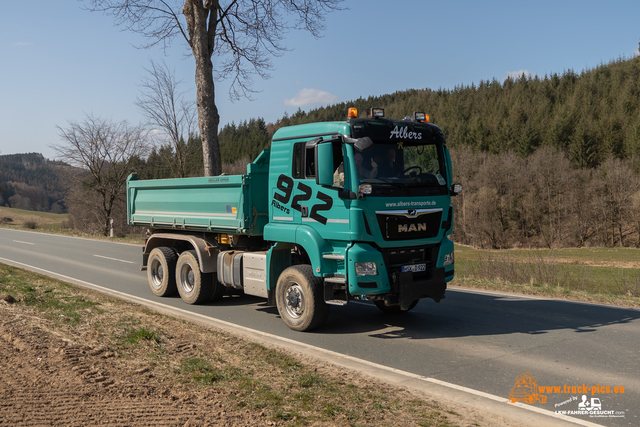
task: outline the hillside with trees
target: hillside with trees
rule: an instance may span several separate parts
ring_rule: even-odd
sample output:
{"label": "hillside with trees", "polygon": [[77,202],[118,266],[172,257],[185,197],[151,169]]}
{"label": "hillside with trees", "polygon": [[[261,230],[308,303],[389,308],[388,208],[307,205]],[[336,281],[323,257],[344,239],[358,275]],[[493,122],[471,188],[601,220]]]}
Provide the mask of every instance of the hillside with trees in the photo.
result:
{"label": "hillside with trees", "polygon": [[[452,89],[415,89],[379,96],[372,96],[304,112],[300,110],[290,116],[286,116],[267,128],[271,131],[283,126],[322,121],[345,120],[348,107],[357,107],[360,115],[365,117],[373,106],[385,107],[385,116],[393,118],[402,118],[416,111],[424,111],[430,115],[431,121],[442,128],[451,147],[466,145],[478,150],[496,154],[512,151],[521,156],[527,156],[541,146],[548,146],[565,152],[574,167],[596,167],[611,155],[631,161],[636,170],[640,165],[640,58],[617,60],[577,74],[571,70],[541,78],[537,76],[508,79],[501,83],[495,79]],[[221,146],[235,142],[221,139]]]}
{"label": "hillside with trees", "polygon": [[61,213],[66,212],[65,198],[67,190],[63,174],[68,167],[64,163],[48,160],[38,153],[0,155],[0,206],[12,207],[20,209],[40,211],[51,211],[55,213]]}

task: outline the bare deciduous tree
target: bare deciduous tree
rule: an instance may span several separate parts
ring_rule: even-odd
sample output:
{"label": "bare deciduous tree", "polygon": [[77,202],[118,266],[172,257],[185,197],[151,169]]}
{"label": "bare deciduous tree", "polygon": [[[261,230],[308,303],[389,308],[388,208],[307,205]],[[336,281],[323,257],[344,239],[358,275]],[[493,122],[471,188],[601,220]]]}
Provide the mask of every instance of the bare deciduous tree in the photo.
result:
{"label": "bare deciduous tree", "polygon": [[640,187],[640,181],[627,162],[610,156],[598,169],[597,179],[601,182],[603,205],[606,208],[605,215],[610,225],[611,246],[616,246],[616,237],[621,246],[624,246],[624,238],[629,234],[635,231],[635,224],[633,224],[633,198]]}
{"label": "bare deciduous tree", "polygon": [[123,196],[123,189],[127,177],[132,171],[130,165],[132,159],[146,156],[148,149],[145,130],[140,126],[133,126],[124,121],[117,124],[104,119],[88,115],[83,122],[70,121],[66,129],[59,127],[62,143],[50,146],[55,150],[58,157],[71,165],[86,170],[87,174],[82,183],[82,190],[92,195],[81,200],[96,200],[92,206],[96,221],[102,225],[102,231],[105,236],[109,234],[109,224],[114,206],[118,198]]}
{"label": "bare deciduous tree", "polygon": [[177,170],[173,171],[176,176],[183,177],[187,176],[187,166],[186,162],[188,155],[187,151],[189,147],[187,143],[196,133],[195,124],[195,103],[184,100],[184,92],[180,91],[179,86],[181,82],[175,79],[175,75],[164,62],[159,64],[151,60],[150,68],[146,70],[148,75],[141,80],[141,95],[136,99],[136,104],[153,126],[157,126],[161,132],[161,135],[156,135],[161,142],[168,138],[174,151],[177,162]]}
{"label": "bare deciduous tree", "polygon": [[[116,24],[146,37],[150,42],[142,47],[149,47],[159,44],[167,47],[176,35],[181,35],[188,43],[195,60],[198,118],[204,161],[204,175],[209,176],[221,173],[221,163],[218,139],[219,114],[215,101],[215,80],[232,78],[229,95],[232,100],[250,96],[253,75],[267,78],[272,66],[270,57],[280,55],[287,49],[281,44],[285,34],[291,29],[305,29],[317,38],[323,28],[324,13],[340,9],[341,0],[180,0],[89,0],[89,10],[102,12],[114,16]],[[216,78],[214,78],[213,54],[221,60],[215,70]],[[290,15],[294,17],[293,22],[289,20]],[[183,5],[180,13],[179,4]]]}
{"label": "bare deciduous tree", "polygon": [[454,207],[454,236],[456,242],[486,248],[498,248],[530,246],[551,248],[573,246],[640,246],[640,176],[635,172],[631,161],[611,157],[596,169],[574,169],[570,167],[570,160],[564,152],[543,145],[526,158],[517,158],[510,152],[499,155],[472,150],[464,145],[450,148],[455,172],[454,182],[463,182],[464,194],[452,200]]}

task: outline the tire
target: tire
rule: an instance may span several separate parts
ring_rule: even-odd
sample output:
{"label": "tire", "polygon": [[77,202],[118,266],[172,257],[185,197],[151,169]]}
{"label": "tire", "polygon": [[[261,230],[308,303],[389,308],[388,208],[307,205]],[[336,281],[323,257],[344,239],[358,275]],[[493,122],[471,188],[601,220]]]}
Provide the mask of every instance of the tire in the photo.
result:
{"label": "tire", "polygon": [[407,312],[413,309],[417,304],[419,300],[415,300],[412,302],[407,310],[401,310],[400,305],[385,305],[385,302],[380,300],[373,301],[377,308],[386,314],[397,314],[403,312]]}
{"label": "tire", "polygon": [[195,305],[204,303],[208,301],[212,298],[214,287],[213,273],[202,273],[199,268],[199,262],[195,251],[186,251],[181,253],[178,259],[175,271],[175,277],[178,291],[183,301],[188,304]]}
{"label": "tire", "polygon": [[158,296],[163,297],[171,296],[176,294],[177,290],[175,278],[175,273],[176,263],[178,258],[174,250],[168,247],[158,247],[153,249],[149,255],[147,266],[147,274],[148,282],[153,293]]}
{"label": "tire", "polygon": [[211,296],[209,300],[211,302],[215,302],[220,301],[224,297],[227,292],[227,288],[217,280],[217,274],[211,273],[212,279],[212,292]]}
{"label": "tire", "polygon": [[325,322],[329,314],[329,307],[324,300],[323,284],[322,280],[314,276],[311,265],[295,265],[284,270],[278,279],[276,287],[276,304],[281,317],[285,324],[291,329],[297,331],[309,331],[318,327]]}

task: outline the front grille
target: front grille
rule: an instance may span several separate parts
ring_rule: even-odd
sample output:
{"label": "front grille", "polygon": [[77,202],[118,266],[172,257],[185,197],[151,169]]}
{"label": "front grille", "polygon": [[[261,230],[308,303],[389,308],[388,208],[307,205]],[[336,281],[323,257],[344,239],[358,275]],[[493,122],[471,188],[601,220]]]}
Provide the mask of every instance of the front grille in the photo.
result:
{"label": "front grille", "polygon": [[377,211],[376,215],[381,232],[384,240],[404,240],[432,238],[439,234],[442,215],[442,208],[436,209],[401,210],[395,211]]}

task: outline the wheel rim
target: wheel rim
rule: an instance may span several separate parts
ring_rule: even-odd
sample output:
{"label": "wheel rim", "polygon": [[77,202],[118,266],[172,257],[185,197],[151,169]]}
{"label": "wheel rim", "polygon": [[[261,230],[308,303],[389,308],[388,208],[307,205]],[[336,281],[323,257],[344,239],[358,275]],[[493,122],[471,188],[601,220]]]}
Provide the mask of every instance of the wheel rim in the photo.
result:
{"label": "wheel rim", "polygon": [[303,315],[305,308],[305,300],[303,291],[299,284],[295,282],[288,286],[285,292],[285,303],[286,311],[289,316],[293,318],[299,318]]}
{"label": "wheel rim", "polygon": [[195,276],[193,270],[190,265],[186,264],[181,267],[180,273],[180,281],[182,289],[187,293],[193,292],[195,285]]}
{"label": "wheel rim", "polygon": [[156,289],[161,289],[164,275],[162,264],[158,259],[153,259],[150,267],[151,271],[151,285]]}

